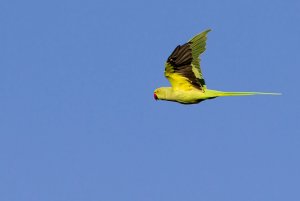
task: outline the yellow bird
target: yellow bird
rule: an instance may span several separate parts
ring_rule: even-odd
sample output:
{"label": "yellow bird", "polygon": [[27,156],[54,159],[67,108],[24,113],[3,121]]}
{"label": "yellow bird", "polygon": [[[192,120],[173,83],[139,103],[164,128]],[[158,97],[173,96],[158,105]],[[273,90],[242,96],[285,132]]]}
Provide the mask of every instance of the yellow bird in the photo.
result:
{"label": "yellow bird", "polygon": [[183,45],[178,45],[174,50],[167,60],[165,64],[165,76],[169,81],[171,83],[171,87],[163,87],[157,88],[154,92],[154,98],[157,100],[161,100],[172,101],[184,104],[195,104],[205,100],[223,96],[233,96],[262,95],[280,95],[280,93],[249,92],[227,92],[207,89],[200,67],[200,54],[204,52],[206,48],[207,33],[212,30],[209,29],[205,31],[193,37],[193,38]]}

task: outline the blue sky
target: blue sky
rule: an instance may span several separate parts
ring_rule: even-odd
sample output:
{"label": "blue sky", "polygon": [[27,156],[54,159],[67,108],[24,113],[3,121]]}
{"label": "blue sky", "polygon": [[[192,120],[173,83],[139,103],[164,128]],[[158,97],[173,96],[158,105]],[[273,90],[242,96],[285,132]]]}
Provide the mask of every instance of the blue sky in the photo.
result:
{"label": "blue sky", "polygon": [[[33,1],[4,0],[0,2],[0,199],[4,201],[157,201],[253,201],[260,200],[269,201],[300,201],[299,187],[300,183],[300,98],[299,93],[300,53],[300,2],[295,0],[283,1],[276,0],[214,1],[203,0],[179,1],[164,0],[142,1],[135,0],[121,1],[84,1],[72,0]],[[282,96],[226,97],[203,102],[197,105],[185,105],[153,100],[154,88],[170,85],[163,75],[165,61],[174,48],[207,28],[213,29],[208,35],[207,50],[202,56],[202,70],[209,88],[230,91],[259,91],[282,92]]]}

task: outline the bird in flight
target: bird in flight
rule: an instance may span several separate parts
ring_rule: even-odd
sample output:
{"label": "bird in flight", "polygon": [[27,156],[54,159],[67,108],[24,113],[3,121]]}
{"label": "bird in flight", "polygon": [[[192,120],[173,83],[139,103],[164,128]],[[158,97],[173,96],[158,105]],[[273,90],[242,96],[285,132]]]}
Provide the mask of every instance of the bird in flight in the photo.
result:
{"label": "bird in flight", "polygon": [[168,58],[165,64],[165,70],[164,75],[169,81],[172,87],[163,87],[157,88],[154,92],[154,96],[155,100],[160,100],[171,101],[180,103],[185,104],[195,104],[208,99],[212,99],[217,97],[228,96],[236,96],[259,95],[281,95],[278,93],[252,92],[227,92],[215,90],[207,89],[206,84],[201,71],[200,66],[200,60],[199,56],[206,50],[206,45],[207,33],[212,30],[209,29],[195,36],[185,44],[177,46],[172,53]]}

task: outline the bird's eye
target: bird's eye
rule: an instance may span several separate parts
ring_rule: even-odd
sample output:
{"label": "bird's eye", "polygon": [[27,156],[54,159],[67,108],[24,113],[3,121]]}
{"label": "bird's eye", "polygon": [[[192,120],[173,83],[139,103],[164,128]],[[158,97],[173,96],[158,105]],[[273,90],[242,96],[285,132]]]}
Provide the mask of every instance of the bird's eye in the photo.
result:
{"label": "bird's eye", "polygon": [[154,95],[154,99],[157,100],[158,100],[158,98],[155,92]]}

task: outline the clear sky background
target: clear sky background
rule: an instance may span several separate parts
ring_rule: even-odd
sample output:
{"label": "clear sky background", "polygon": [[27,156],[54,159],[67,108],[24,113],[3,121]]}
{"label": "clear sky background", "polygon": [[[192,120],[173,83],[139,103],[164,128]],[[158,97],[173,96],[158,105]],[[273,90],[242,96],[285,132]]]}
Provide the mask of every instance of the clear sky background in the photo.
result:
{"label": "clear sky background", "polygon": [[[300,201],[300,97],[299,93],[300,55],[300,2],[296,0],[246,0],[242,1],[204,0],[183,1],[161,0],[142,1],[134,0],[87,1],[69,0],[38,1],[2,0],[0,4],[0,201],[252,201]],[[202,56],[202,69],[209,88],[230,91],[255,91],[282,92],[283,96],[226,97],[203,102],[197,105],[187,105],[153,100],[154,88],[170,85],[163,75],[165,61],[176,46],[184,43],[196,34],[208,28],[212,29],[208,36],[207,49]]]}

